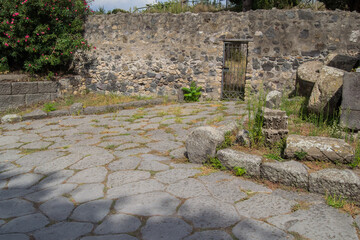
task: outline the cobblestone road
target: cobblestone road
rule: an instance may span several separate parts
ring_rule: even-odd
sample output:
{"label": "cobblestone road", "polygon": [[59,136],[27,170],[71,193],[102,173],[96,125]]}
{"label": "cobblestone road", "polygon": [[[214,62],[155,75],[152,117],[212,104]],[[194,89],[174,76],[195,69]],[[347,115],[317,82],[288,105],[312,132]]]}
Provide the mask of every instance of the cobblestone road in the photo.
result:
{"label": "cobblestone road", "polygon": [[66,240],[77,239],[88,240],[183,239],[190,240],[249,239],[303,239],[298,236],[316,240],[336,239],[343,240],[358,239],[355,221],[360,226],[360,217],[354,219],[349,215],[326,205],[322,196],[282,190],[272,190],[261,184],[223,172],[208,173],[199,165],[183,163],[175,159],[183,157],[185,136],[195,127],[201,125],[217,124],[232,119],[238,119],[244,112],[244,106],[231,103],[206,103],[160,106],[128,110],[102,115],[64,117],[1,125],[0,150],[0,240],[27,239],[52,240]]}

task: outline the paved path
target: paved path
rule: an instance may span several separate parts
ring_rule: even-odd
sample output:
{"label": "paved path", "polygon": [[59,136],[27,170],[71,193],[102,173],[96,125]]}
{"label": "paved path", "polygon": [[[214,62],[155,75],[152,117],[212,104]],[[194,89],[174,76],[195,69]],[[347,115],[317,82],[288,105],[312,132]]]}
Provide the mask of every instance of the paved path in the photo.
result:
{"label": "paved path", "polygon": [[263,185],[222,172],[210,173],[199,165],[184,163],[174,160],[183,157],[185,136],[195,127],[238,118],[244,111],[244,106],[225,102],[223,106],[209,103],[160,106],[150,108],[126,110],[111,114],[74,117],[65,117],[1,125],[0,150],[0,240],[27,239],[52,240],[65,240],[78,239],[87,240],[184,239],[188,240],[249,239],[301,239],[299,235],[311,239],[337,239],[341,240],[358,239],[354,221],[360,222],[359,218],[355,220],[350,216],[324,204],[323,197],[317,195],[270,189]]}

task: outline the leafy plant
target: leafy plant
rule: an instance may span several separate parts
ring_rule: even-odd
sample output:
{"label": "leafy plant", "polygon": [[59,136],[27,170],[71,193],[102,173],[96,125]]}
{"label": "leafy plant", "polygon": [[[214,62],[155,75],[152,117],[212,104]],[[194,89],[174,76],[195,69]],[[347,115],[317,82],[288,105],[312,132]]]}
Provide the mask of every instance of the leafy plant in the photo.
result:
{"label": "leafy plant", "polygon": [[230,131],[227,131],[224,136],[224,141],[221,145],[217,147],[217,150],[219,150],[227,148],[233,145],[234,139],[235,141],[235,136],[232,135],[234,134]]}
{"label": "leafy plant", "polygon": [[43,111],[48,112],[55,111],[56,109],[55,107],[55,103],[45,103],[43,109]]}
{"label": "leafy plant", "polygon": [[360,166],[360,142],[358,141],[356,145],[355,154],[355,156],[353,162],[348,165],[352,168],[355,168],[359,166]]}
{"label": "leafy plant", "polygon": [[264,157],[270,159],[272,159],[277,161],[281,161],[285,160],[278,154],[274,153],[267,153],[269,154],[265,154]]}
{"label": "leafy plant", "polygon": [[198,102],[200,97],[201,97],[201,92],[202,88],[197,86],[195,81],[192,81],[190,85],[190,88],[185,88],[187,87],[182,88],[182,90],[184,93],[184,100],[187,102]]}
{"label": "leafy plant", "polygon": [[214,158],[209,158],[208,163],[211,166],[216,169],[225,170],[226,170],[226,166],[225,168],[217,157],[212,157]]}
{"label": "leafy plant", "polygon": [[346,201],[342,196],[338,196],[335,194],[333,195],[326,195],[326,203],[330,206],[336,208],[343,208],[346,203]]}
{"label": "leafy plant", "polygon": [[296,159],[300,160],[304,160],[307,155],[307,152],[302,149],[300,150],[302,151],[297,151],[293,154],[295,155]]}
{"label": "leafy plant", "polygon": [[239,167],[235,166],[237,167],[234,167],[234,171],[236,176],[241,176],[247,173],[246,169]]}

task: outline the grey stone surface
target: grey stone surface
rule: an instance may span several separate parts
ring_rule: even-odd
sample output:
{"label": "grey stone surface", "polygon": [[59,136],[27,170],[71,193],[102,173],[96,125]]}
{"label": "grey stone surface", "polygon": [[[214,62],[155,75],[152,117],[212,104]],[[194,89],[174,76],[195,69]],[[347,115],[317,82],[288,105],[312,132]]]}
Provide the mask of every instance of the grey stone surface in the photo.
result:
{"label": "grey stone surface", "polygon": [[149,172],[141,171],[119,171],[113,173],[108,176],[107,186],[110,188],[122,186],[122,185],[127,183],[134,182],[147,179],[150,178],[151,174]]}
{"label": "grey stone surface", "polygon": [[87,156],[75,164],[71,166],[71,169],[84,169],[93,167],[102,166],[107,164],[113,160],[114,160],[115,157],[110,153],[101,153],[103,154],[98,154]]}
{"label": "grey stone surface", "polygon": [[360,178],[357,174],[350,170],[329,169],[325,169],[310,174],[309,181],[309,190],[312,192],[325,194],[326,193],[335,194],[343,196],[356,201],[360,201]]}
{"label": "grey stone surface", "polygon": [[16,218],[12,220],[0,227],[0,233],[15,233],[13,232],[22,233],[31,232],[39,229],[44,227],[45,226],[49,223],[48,219],[43,215],[39,213],[29,215]]}
{"label": "grey stone surface", "polygon": [[3,111],[4,111],[10,108],[13,108],[25,105],[25,95],[0,95],[0,110]]}
{"label": "grey stone surface", "polygon": [[178,210],[178,214],[187,220],[192,222],[195,228],[223,228],[228,227],[234,224],[240,220],[240,217],[237,213],[233,205],[228,204],[214,199],[210,197],[201,196],[187,200]]}
{"label": "grey stone surface", "polygon": [[103,220],[105,217],[110,211],[110,207],[113,201],[109,200],[102,199],[100,200],[96,200],[91,202],[85,203],[77,207],[74,211],[71,216],[71,219],[78,221],[85,222],[91,222],[96,223]]}
{"label": "grey stone surface", "polygon": [[62,185],[54,186],[50,187],[37,192],[26,195],[25,198],[31,201],[38,202],[44,202],[70,192],[74,189],[75,189],[77,185],[73,184],[60,184]]}
{"label": "grey stone surface", "polygon": [[61,170],[49,175],[49,176],[40,181],[41,182],[32,188],[35,190],[39,190],[51,187],[58,185],[62,183],[66,180],[73,175],[74,171],[68,170]]}
{"label": "grey stone surface", "polygon": [[156,216],[154,217],[150,217],[147,221],[145,226],[141,230],[142,235],[144,240],[156,240],[161,239],[174,240],[178,240],[182,239],[191,233],[192,227],[181,219],[173,217],[168,217]]}
{"label": "grey stone surface", "polygon": [[215,230],[208,230],[210,231],[205,231],[197,232],[187,237],[183,239],[185,240],[232,240],[233,238],[227,233],[223,231]]}
{"label": "grey stone surface", "polygon": [[98,167],[96,168],[91,168],[83,170],[77,173],[69,179],[66,181],[69,183],[99,183],[104,181],[107,174],[107,172],[106,168],[102,167]]}
{"label": "grey stone surface", "polygon": [[180,200],[174,197],[167,193],[161,192],[150,192],[152,193],[147,193],[131,196],[119,198],[116,202],[115,206],[115,210],[118,212],[137,215],[146,216],[159,215],[163,215],[168,216],[174,214],[178,205],[180,204]]}
{"label": "grey stone surface", "polygon": [[303,164],[299,162],[295,161],[290,161],[286,162],[268,162],[262,163],[261,168],[261,177],[273,182],[281,183],[285,185],[290,186],[308,189],[309,185],[309,179],[308,168]]}
{"label": "grey stone surface", "polygon": [[108,189],[107,192],[106,197],[112,199],[116,199],[120,197],[122,197],[134,195],[144,193],[156,191],[161,191],[165,189],[165,188],[164,184],[152,179],[148,179],[148,180],[139,181],[121,185],[121,186]]}
{"label": "grey stone surface", "polygon": [[34,209],[33,204],[28,201],[14,198],[10,200],[0,201],[0,217],[1,219],[5,219],[15,217],[17,217],[33,213],[35,212],[35,207]]}
{"label": "grey stone surface", "polygon": [[282,93],[276,90],[272,90],[274,91],[269,92],[266,97],[266,105],[265,103],[266,108],[275,109],[279,108],[279,107],[281,103]]}
{"label": "grey stone surface", "polygon": [[30,239],[27,235],[23,234],[3,234],[5,235],[0,235],[0,240],[28,240]]}
{"label": "grey stone surface", "polygon": [[184,199],[205,195],[210,195],[203,183],[195,179],[188,179],[180,180],[180,181],[176,183],[170,184],[166,189],[167,192],[176,196],[180,198],[186,198]]}
{"label": "grey stone surface", "polygon": [[11,95],[11,83],[0,83],[0,95]]}
{"label": "grey stone surface", "polygon": [[54,100],[54,96],[52,94],[48,93],[43,93],[39,94],[26,94],[25,97],[25,103],[26,105],[30,105],[35,104],[41,102],[45,102],[49,101]]}
{"label": "grey stone surface", "polygon": [[101,198],[104,196],[104,185],[102,184],[83,184],[85,185],[81,185],[71,193],[71,195],[76,202],[79,203],[85,202]]}
{"label": "grey stone surface", "polygon": [[72,115],[78,115],[83,113],[84,107],[83,109],[83,104],[81,103],[75,103],[70,107],[69,112]]}
{"label": "grey stone surface", "polygon": [[3,116],[1,119],[1,123],[11,123],[20,122],[22,118],[21,117],[20,115],[16,114],[10,114]]}
{"label": "grey stone surface", "polygon": [[20,94],[31,94],[38,93],[38,83],[36,82],[13,82],[12,85],[12,93],[13,95]]}
{"label": "grey stone surface", "polygon": [[154,171],[160,171],[169,170],[169,166],[165,164],[160,163],[155,161],[142,161],[138,168],[139,170]]}
{"label": "grey stone surface", "polygon": [[336,163],[344,163],[344,164],[352,162],[354,157],[354,151],[353,147],[341,139],[330,138],[324,137],[305,136],[295,135],[289,135],[286,142],[287,143],[285,151],[286,158],[296,158],[297,153],[303,152],[307,154],[300,160],[317,161],[330,161]]}
{"label": "grey stone surface", "polygon": [[191,163],[202,163],[206,161],[210,157],[214,157],[216,152],[216,147],[221,144],[225,140],[224,136],[221,132],[216,129],[212,127],[199,127],[192,131],[186,140],[186,147],[187,155]]}
{"label": "grey stone surface", "polygon": [[357,215],[355,218],[355,223],[356,223],[358,228],[360,229],[360,215]]}
{"label": "grey stone surface", "polygon": [[35,239],[39,240],[62,239],[70,240],[74,240],[81,236],[85,235],[91,231],[93,227],[93,225],[89,223],[69,222],[61,222],[42,229],[37,231],[33,234],[35,238]]}
{"label": "grey stone surface", "polygon": [[136,169],[140,162],[141,162],[142,158],[134,156],[129,156],[131,157],[122,158],[119,160],[111,162],[108,166],[112,171],[125,170],[132,170]]}
{"label": "grey stone surface", "polygon": [[293,239],[295,238],[291,235],[281,230],[266,223],[259,221],[251,219],[245,219],[241,221],[231,230],[236,238],[240,240],[249,240],[247,239],[256,240],[261,240],[265,239],[274,240],[284,240]]}
{"label": "grey stone surface", "polygon": [[45,163],[35,168],[34,172],[44,174],[48,174],[53,173],[56,171],[60,171],[65,168],[66,168],[80,160],[82,157],[82,156],[75,154],[71,154],[64,156],[56,159],[56,160]]}
{"label": "grey stone surface", "polygon": [[139,239],[132,236],[124,234],[119,234],[117,235],[109,235],[93,236],[89,236],[81,238],[81,240],[137,240]]}
{"label": "grey stone surface", "polygon": [[297,70],[296,77],[296,90],[297,94],[302,95],[300,96],[310,97],[313,88],[317,80],[318,80],[320,76],[320,72],[321,68],[325,65],[322,62],[318,61],[310,61],[308,62],[301,64]]}
{"label": "grey stone surface", "polygon": [[360,110],[360,92],[359,94],[360,88],[360,73],[345,73],[344,77],[344,81],[342,90],[341,115],[341,119],[340,123],[342,127],[351,129],[356,130],[360,130],[360,122],[359,118]]}
{"label": "grey stone surface", "polygon": [[40,205],[39,209],[46,215],[51,219],[57,221],[62,221],[67,219],[74,208],[74,204],[68,199],[64,197],[59,197],[54,199],[53,199],[46,202],[41,205]]}
{"label": "grey stone surface", "polygon": [[221,181],[219,182],[214,183],[210,184],[207,184],[207,188],[214,197],[221,201],[232,203],[239,201],[247,197],[247,194],[241,191],[240,187],[237,183],[236,181]]}
{"label": "grey stone surface", "polygon": [[22,118],[25,121],[35,119],[40,119],[45,118],[47,117],[47,113],[40,109],[37,109],[29,113],[23,115]]}
{"label": "grey stone surface", "polygon": [[33,167],[41,165],[52,161],[66,154],[63,152],[52,150],[47,150],[45,151],[41,151],[33,153],[26,155],[15,162],[18,164],[24,167]]}
{"label": "grey stone surface", "polygon": [[32,142],[28,144],[26,144],[20,147],[23,149],[45,149],[51,145],[52,143],[50,142],[42,141],[38,141],[36,142]]}
{"label": "grey stone surface", "polygon": [[107,217],[94,231],[97,234],[105,234],[124,233],[133,232],[137,230],[140,227],[141,223],[139,219],[133,216],[121,214],[115,214]]}
{"label": "grey stone surface", "polygon": [[334,53],[332,53],[328,55],[324,61],[324,65],[325,64],[328,66],[340,69],[346,71],[351,72],[353,68],[355,68],[359,60],[357,57],[346,55]]}
{"label": "grey stone surface", "polygon": [[336,209],[323,204],[311,206],[309,210],[299,210],[288,215],[279,216],[268,219],[267,221],[271,224],[286,231],[299,233],[301,235],[311,240],[330,239],[357,239],[356,231],[353,225],[353,220],[351,216],[341,212]]}
{"label": "grey stone surface", "polygon": [[185,179],[192,176],[196,175],[196,174],[201,172],[200,170],[194,169],[172,169],[167,171],[166,171],[155,174],[155,178],[161,182],[166,183],[174,183],[180,180]]}
{"label": "grey stone surface", "polygon": [[240,167],[246,169],[247,173],[251,176],[260,176],[260,165],[262,161],[261,157],[260,156],[247,154],[242,152],[231,149],[224,149],[217,152],[217,156],[221,163],[226,167],[231,169],[235,167]]}
{"label": "grey stone surface", "polygon": [[236,142],[237,142],[241,145],[243,146],[250,147],[250,143],[251,143],[249,135],[249,131],[245,130],[240,130],[236,136]]}
{"label": "grey stone surface", "polygon": [[264,194],[256,194],[256,195],[247,200],[237,203],[236,207],[240,215],[252,218],[258,219],[267,218],[271,216],[275,216],[280,215],[291,212],[292,206],[294,206],[297,202],[291,200],[287,200],[278,196],[274,195]]}
{"label": "grey stone surface", "polygon": [[183,144],[179,142],[169,141],[158,141],[160,142],[156,142],[148,143],[147,146],[152,149],[161,152],[165,152],[170,151],[174,149],[176,149],[182,146]]}
{"label": "grey stone surface", "polygon": [[7,186],[11,189],[12,188],[19,188],[23,189],[28,188],[37,183],[43,176],[36,174],[28,173],[26,174],[20,175],[12,177],[9,181]]}
{"label": "grey stone surface", "polygon": [[56,93],[57,91],[57,83],[55,82],[46,81],[44,82],[38,82],[38,92],[41,93]]}

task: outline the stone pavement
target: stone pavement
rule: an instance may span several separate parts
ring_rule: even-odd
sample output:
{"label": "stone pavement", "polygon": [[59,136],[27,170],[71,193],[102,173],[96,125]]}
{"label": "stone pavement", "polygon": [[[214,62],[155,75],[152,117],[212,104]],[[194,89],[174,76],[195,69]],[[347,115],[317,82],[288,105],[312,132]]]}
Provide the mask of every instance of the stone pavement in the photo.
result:
{"label": "stone pavement", "polygon": [[208,173],[201,166],[175,160],[183,157],[185,136],[196,126],[223,123],[232,119],[240,119],[246,107],[232,102],[221,103],[203,103],[160,106],[127,110],[101,115],[63,117],[0,125],[0,240],[27,239],[52,240],[67,240],[76,239],[87,240],[184,239],[188,240],[249,239],[312,239],[317,240],[332,239],[347,240],[358,239],[355,221],[359,224],[359,218],[354,219],[349,215],[326,205],[322,196],[306,193],[270,189],[264,185],[223,172]]}

